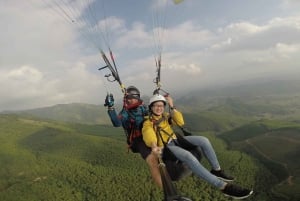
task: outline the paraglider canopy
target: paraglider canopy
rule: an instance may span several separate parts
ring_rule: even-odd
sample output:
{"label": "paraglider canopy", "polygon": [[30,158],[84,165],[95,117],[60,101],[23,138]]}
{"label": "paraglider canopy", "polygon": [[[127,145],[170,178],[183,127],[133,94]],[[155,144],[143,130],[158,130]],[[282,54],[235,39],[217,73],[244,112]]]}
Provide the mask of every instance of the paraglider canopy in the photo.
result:
{"label": "paraglider canopy", "polygon": [[185,0],[174,0],[172,1],[176,4],[178,4],[184,1]]}

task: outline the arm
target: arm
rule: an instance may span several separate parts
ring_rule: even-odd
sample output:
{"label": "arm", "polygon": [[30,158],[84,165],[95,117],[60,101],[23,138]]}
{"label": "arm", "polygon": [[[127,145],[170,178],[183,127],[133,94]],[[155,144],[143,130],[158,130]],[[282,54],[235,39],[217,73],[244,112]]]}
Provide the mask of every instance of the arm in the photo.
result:
{"label": "arm", "polygon": [[142,130],[143,139],[145,143],[148,147],[151,147],[152,152],[157,155],[160,155],[162,152],[163,147],[160,147],[156,144],[158,144],[157,140],[157,136],[153,127],[153,123],[149,120],[148,119],[144,122]]}
{"label": "arm", "polygon": [[114,127],[119,127],[121,126],[121,122],[117,115],[117,114],[114,107],[113,108],[114,104],[114,99],[112,94],[107,94],[106,99],[105,97],[105,102],[104,106],[108,106],[108,110],[107,112]]}
{"label": "arm", "polygon": [[175,109],[173,109],[172,116],[172,121],[176,123],[175,124],[181,127],[184,125],[184,121],[182,113]]}
{"label": "arm", "polygon": [[143,139],[145,143],[148,147],[153,147],[157,146],[157,139],[155,131],[153,127],[153,123],[149,120],[147,118],[143,124],[142,133]]}
{"label": "arm", "polygon": [[119,119],[115,109],[112,107],[111,108],[109,107],[107,112],[114,127],[119,127],[121,126],[121,122],[120,119]]}
{"label": "arm", "polygon": [[175,124],[179,126],[183,126],[184,125],[184,121],[182,113],[178,111],[174,105],[172,97],[168,95],[166,98],[167,102],[168,102],[169,106],[170,107],[172,112],[171,113],[172,120]]}

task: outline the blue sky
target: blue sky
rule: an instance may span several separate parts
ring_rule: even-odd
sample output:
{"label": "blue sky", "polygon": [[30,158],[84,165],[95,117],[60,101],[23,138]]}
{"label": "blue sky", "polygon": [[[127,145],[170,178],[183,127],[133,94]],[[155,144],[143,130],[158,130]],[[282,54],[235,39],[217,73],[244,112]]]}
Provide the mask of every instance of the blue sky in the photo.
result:
{"label": "blue sky", "polygon": [[[107,27],[103,29],[109,33],[109,45],[113,50],[122,80],[125,86],[134,85],[138,86],[145,95],[150,95],[155,87],[153,80],[155,76],[155,66],[154,57],[157,52],[153,45],[158,44],[163,47],[162,87],[175,96],[180,92],[229,83],[260,78],[278,77],[282,79],[286,76],[299,74],[300,52],[300,2],[296,0],[223,0],[216,1],[200,0],[186,0],[175,6],[171,0],[97,0],[97,5],[93,4],[92,9],[96,10],[97,24],[106,23]],[[104,76],[105,72],[100,72],[96,69],[104,65],[97,48],[107,50],[103,40],[99,44],[92,41],[86,30],[90,25],[87,20],[82,23],[75,17],[84,14],[82,7],[94,0],[76,0],[76,5],[67,0],[30,0],[26,1],[12,0],[0,0],[0,91],[1,95],[0,110],[13,109],[24,109],[48,106],[63,103],[82,102],[96,104],[102,104],[107,91],[114,93],[117,98],[121,98],[122,94],[117,83],[107,82]],[[64,9],[68,14],[76,19],[76,23],[68,23],[64,14],[55,11],[53,5]],[[158,24],[163,26],[160,37],[152,34]],[[153,23],[153,15],[163,17],[159,23]],[[99,31],[94,30],[96,34],[101,35]],[[155,43],[158,38],[161,42]],[[157,8],[159,2],[162,6]]]}

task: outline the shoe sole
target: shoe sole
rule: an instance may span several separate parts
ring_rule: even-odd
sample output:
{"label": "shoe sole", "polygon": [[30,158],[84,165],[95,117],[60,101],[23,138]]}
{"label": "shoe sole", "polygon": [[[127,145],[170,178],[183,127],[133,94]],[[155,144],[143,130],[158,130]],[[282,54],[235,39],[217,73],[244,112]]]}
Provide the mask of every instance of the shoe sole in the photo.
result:
{"label": "shoe sole", "polygon": [[224,196],[229,197],[236,199],[244,199],[252,195],[253,194],[253,190],[251,190],[251,192],[247,195],[240,197],[235,196],[227,194],[224,193]]}
{"label": "shoe sole", "polygon": [[231,179],[226,179],[221,177],[215,176],[218,178],[224,181],[229,182],[233,182],[235,180],[233,179],[229,180]]}

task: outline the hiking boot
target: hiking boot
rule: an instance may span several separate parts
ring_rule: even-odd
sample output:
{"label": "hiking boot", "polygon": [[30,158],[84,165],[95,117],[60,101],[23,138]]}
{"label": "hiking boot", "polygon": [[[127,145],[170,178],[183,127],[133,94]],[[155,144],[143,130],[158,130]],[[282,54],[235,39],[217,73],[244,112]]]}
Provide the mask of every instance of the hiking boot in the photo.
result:
{"label": "hiking boot", "polygon": [[213,170],[210,171],[210,172],[217,177],[222,180],[225,181],[229,182],[234,180],[234,177],[230,176],[231,175],[226,175],[224,171],[222,170],[217,170],[219,171]]}
{"label": "hiking boot", "polygon": [[231,197],[235,199],[243,199],[249,197],[253,192],[253,190],[246,189],[232,184],[227,184],[223,190],[222,191],[225,196],[227,196]]}

